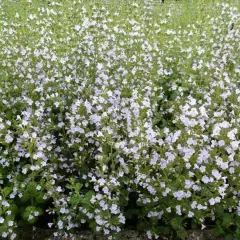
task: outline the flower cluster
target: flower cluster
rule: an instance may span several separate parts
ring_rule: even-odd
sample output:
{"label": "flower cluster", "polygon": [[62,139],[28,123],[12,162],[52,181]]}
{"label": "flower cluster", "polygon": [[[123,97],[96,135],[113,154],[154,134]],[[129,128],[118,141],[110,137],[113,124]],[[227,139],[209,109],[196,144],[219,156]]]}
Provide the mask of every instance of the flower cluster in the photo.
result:
{"label": "flower cluster", "polygon": [[24,1],[18,6],[13,0],[0,2],[0,210],[0,235],[12,239],[16,238],[15,228],[28,224],[39,224],[38,217],[45,214],[52,215],[52,220],[46,225],[57,229],[56,235],[69,234],[87,224],[93,231],[103,233],[107,239],[113,239],[135,215],[139,216],[138,227],[146,230],[149,238],[157,237],[164,232],[158,225],[170,226],[184,239],[184,221],[191,219],[204,228],[208,219],[216,220],[222,208],[222,214],[231,213],[235,220],[239,215],[240,147],[240,54],[239,9],[226,3],[218,4],[213,8],[189,3],[188,8],[181,4],[169,7],[149,1],[104,1],[100,4],[94,1],[74,0],[41,2],[36,0]]}

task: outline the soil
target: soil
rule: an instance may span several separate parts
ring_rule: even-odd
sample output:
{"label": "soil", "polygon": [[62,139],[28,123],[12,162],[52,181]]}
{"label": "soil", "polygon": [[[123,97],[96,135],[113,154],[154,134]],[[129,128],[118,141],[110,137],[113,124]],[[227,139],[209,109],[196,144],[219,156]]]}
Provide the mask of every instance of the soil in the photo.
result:
{"label": "soil", "polygon": [[[95,236],[89,231],[84,231],[80,232],[72,237],[55,237],[53,236],[54,230],[41,229],[37,229],[33,231],[31,230],[33,229],[19,229],[20,240],[106,240],[106,237],[99,235],[100,236]],[[191,230],[193,231],[189,231],[189,235],[186,240],[224,240],[221,238],[212,236],[211,231],[207,230],[202,231],[200,230]],[[126,230],[122,232],[121,236],[121,240],[146,240],[148,239],[146,235],[133,230]],[[163,238],[159,238],[159,240],[169,240],[171,239]]]}

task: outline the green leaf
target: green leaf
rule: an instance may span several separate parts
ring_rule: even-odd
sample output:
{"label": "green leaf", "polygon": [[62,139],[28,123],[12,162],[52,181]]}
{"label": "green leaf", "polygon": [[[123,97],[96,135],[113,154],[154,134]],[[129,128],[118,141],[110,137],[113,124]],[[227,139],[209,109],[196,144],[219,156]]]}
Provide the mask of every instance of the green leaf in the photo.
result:
{"label": "green leaf", "polygon": [[236,225],[239,229],[240,227],[240,217],[238,215],[236,218]]}
{"label": "green leaf", "polygon": [[36,194],[35,197],[36,201],[39,203],[44,203],[46,200],[43,199],[44,195],[44,193],[42,192],[40,192]]}
{"label": "green leaf", "polygon": [[36,209],[36,207],[32,206],[27,206],[24,211],[23,215],[26,214],[28,215],[32,213],[31,212],[35,211]]}
{"label": "green leaf", "polygon": [[119,203],[121,206],[127,206],[128,204],[128,200],[126,198],[122,197],[121,196]]}
{"label": "green leaf", "polygon": [[[38,217],[39,216],[43,214],[44,212],[41,208],[33,206],[29,206],[23,211],[22,215],[23,219],[27,221],[31,224],[33,224],[37,221]],[[34,212],[38,212],[38,216],[35,216]],[[32,216],[30,220],[29,218],[30,214]]]}
{"label": "green leaf", "polygon": [[4,187],[2,190],[2,194],[3,192],[4,197],[6,197],[12,192],[13,188],[11,187]]}
{"label": "green leaf", "polygon": [[88,208],[90,207],[91,209],[93,207],[91,203],[89,198],[83,198],[82,201],[83,207]]}
{"label": "green leaf", "polygon": [[29,225],[29,222],[23,219],[20,219],[17,223],[18,227],[25,227]]}
{"label": "green leaf", "polygon": [[94,231],[92,232],[96,232],[96,229],[97,225],[93,220],[89,225],[89,227]]}
{"label": "green leaf", "polygon": [[22,193],[24,194],[23,195],[21,199],[22,202],[27,202],[29,200],[30,196],[28,192],[26,191]]}
{"label": "green leaf", "polygon": [[228,227],[232,224],[233,220],[233,218],[232,214],[228,213],[225,213],[223,216],[223,220],[222,225],[226,227]]}
{"label": "green leaf", "polygon": [[82,201],[82,197],[78,194],[75,194],[71,197],[70,202],[75,205],[76,204],[80,203]]}
{"label": "green leaf", "polygon": [[83,185],[84,184],[78,183],[76,185],[76,192],[79,192]]}
{"label": "green leaf", "polygon": [[94,197],[95,193],[94,191],[89,191],[85,194],[85,198],[91,199],[92,197],[93,195]]}
{"label": "green leaf", "polygon": [[16,204],[11,204],[10,208],[9,209],[13,215],[17,215],[19,211],[19,210]]}
{"label": "green leaf", "polygon": [[10,221],[15,219],[15,215],[12,213],[8,215],[4,215],[6,216],[4,218],[6,222],[9,221]]}
{"label": "green leaf", "polygon": [[[8,230],[7,226],[5,225],[1,226],[0,227],[0,232],[1,234],[7,230]],[[3,239],[3,238],[2,237],[2,239]]]}
{"label": "green leaf", "polygon": [[197,230],[198,226],[196,222],[197,221],[191,220],[191,229],[195,230],[196,228]]}
{"label": "green leaf", "polygon": [[32,195],[36,195],[38,191],[37,191],[36,187],[37,189],[37,184],[35,182],[31,182],[27,185],[27,189],[28,193],[30,193]]}
{"label": "green leaf", "polygon": [[164,226],[156,226],[152,228],[151,227],[151,232],[153,232],[157,234],[163,234],[164,228]]}
{"label": "green leaf", "polygon": [[218,216],[220,216],[224,214],[224,209],[221,205],[217,205],[215,206],[216,210],[215,210]]}
{"label": "green leaf", "polygon": [[225,240],[234,240],[234,236],[232,234],[228,234],[224,239]]}
{"label": "green leaf", "polygon": [[12,110],[7,110],[6,114],[5,114],[8,119],[8,120],[12,120],[12,116],[13,116]]}
{"label": "green leaf", "polygon": [[171,220],[171,224],[172,226],[175,230],[182,229],[182,221],[181,217],[176,217]]}
{"label": "green leaf", "polygon": [[185,240],[187,236],[187,232],[183,227],[182,229],[177,231],[177,235],[180,239]]}
{"label": "green leaf", "polygon": [[169,235],[171,230],[170,229],[169,227],[164,227],[163,232],[164,235]]}
{"label": "green leaf", "polygon": [[225,233],[224,232],[224,231],[222,227],[218,226],[212,230],[213,235],[215,236],[219,236]]}
{"label": "green leaf", "polygon": [[38,207],[35,209],[39,212],[39,216],[44,214],[44,210],[42,208]]}
{"label": "green leaf", "polygon": [[137,201],[136,204],[139,206],[144,206],[144,205],[141,201]]}
{"label": "green leaf", "polygon": [[149,223],[153,226],[156,226],[158,222],[158,217],[151,217],[149,222],[151,222]]}
{"label": "green leaf", "polygon": [[27,221],[32,225],[35,223],[36,223],[36,222],[38,218],[36,217],[34,217],[30,220]]}

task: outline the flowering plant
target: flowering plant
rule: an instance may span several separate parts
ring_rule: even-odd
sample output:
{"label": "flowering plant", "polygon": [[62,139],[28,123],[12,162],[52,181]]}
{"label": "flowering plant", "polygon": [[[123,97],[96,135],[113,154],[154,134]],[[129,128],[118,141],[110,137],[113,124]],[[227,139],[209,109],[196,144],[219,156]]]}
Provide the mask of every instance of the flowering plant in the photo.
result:
{"label": "flowering plant", "polygon": [[187,228],[204,228],[214,224],[214,234],[225,235],[230,239],[240,239],[240,156],[239,152],[240,136],[240,92],[239,88],[240,58],[239,8],[227,3],[216,4],[210,10],[204,0],[201,5],[194,2],[172,6],[169,11],[168,5],[135,0],[130,3],[125,1],[94,1],[74,0],[45,2],[34,0],[17,2],[10,0],[0,2],[0,203],[0,236],[12,239],[17,238],[16,227],[31,225],[39,226],[46,215],[51,216],[45,227],[55,227],[56,235],[70,235],[80,228],[91,228],[94,233],[103,233],[107,239],[117,239],[126,225],[147,233],[149,239],[157,238],[161,235],[168,235],[185,240]]}

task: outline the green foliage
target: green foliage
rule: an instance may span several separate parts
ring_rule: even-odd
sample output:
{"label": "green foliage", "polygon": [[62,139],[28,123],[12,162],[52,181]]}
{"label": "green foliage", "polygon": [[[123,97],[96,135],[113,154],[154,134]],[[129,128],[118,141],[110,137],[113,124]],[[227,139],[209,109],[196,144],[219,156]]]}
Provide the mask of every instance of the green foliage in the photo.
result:
{"label": "green foliage", "polygon": [[186,1],[167,1],[163,4],[152,1],[78,0],[55,1],[23,0],[0,1],[0,238],[16,239],[16,228],[27,226],[41,227],[40,216],[49,220],[48,226],[57,229],[56,237],[67,236],[82,228],[90,228],[96,235],[102,233],[106,239],[120,239],[122,229],[129,226],[147,234],[150,240],[161,235],[175,239],[187,239],[187,229],[211,228],[214,235],[230,240],[240,240],[240,203],[239,199],[240,165],[239,147],[240,143],[240,83],[239,27],[240,23],[239,5],[234,1],[222,2],[218,0]]}
{"label": "green foliage", "polygon": [[21,215],[22,215],[22,218],[27,221],[31,224],[34,224],[37,220],[38,216],[39,216],[43,214],[43,210],[41,208],[32,206],[29,206],[25,208]]}

